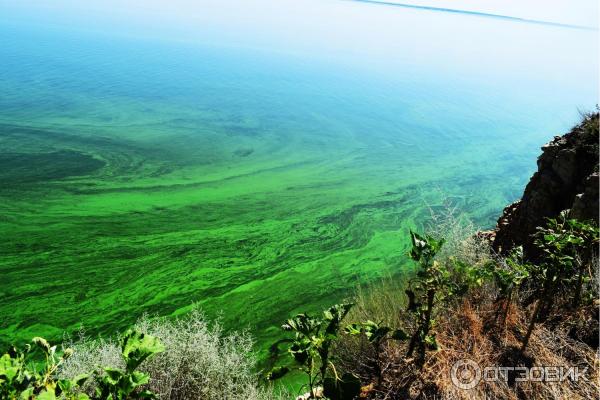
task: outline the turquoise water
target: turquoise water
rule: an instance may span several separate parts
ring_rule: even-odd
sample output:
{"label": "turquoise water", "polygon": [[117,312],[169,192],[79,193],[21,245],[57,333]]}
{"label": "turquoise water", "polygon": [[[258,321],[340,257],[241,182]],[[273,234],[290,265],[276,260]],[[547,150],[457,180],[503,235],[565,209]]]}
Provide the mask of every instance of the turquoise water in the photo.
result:
{"label": "turquoise water", "polygon": [[590,110],[598,101],[597,32],[463,15],[330,1],[257,10],[247,18],[217,6],[186,13],[130,17],[125,11],[110,17],[94,10],[42,11],[7,5],[0,18],[0,343],[42,335],[56,339],[83,324],[93,332],[110,333],[123,328],[145,311],[163,315],[184,313],[196,301],[211,316],[220,316],[228,327],[253,329],[261,346],[276,337],[278,323],[293,311],[313,310],[343,298],[357,284],[406,269],[407,228],[421,226],[428,216],[427,205],[438,206],[448,197],[482,227],[491,228],[504,206],[518,198],[534,169],[540,145],[571,127],[579,119],[579,110]]}

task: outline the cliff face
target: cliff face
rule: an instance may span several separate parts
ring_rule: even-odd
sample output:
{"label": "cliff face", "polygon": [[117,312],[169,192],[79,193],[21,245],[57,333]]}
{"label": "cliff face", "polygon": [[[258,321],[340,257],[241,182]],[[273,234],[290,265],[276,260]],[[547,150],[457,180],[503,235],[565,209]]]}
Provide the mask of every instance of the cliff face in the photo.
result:
{"label": "cliff face", "polygon": [[583,121],[564,136],[558,136],[542,147],[542,153],[537,161],[538,171],[534,173],[524,192],[522,199],[506,207],[497,224],[493,246],[498,252],[506,252],[516,245],[523,245],[525,254],[535,259],[535,250],[532,245],[531,234],[535,232],[536,228],[545,224],[545,219],[558,216],[560,212],[567,209],[571,210],[570,217],[582,220],[594,220],[598,223],[600,177],[598,172],[599,156],[599,114],[596,112],[585,117]]}

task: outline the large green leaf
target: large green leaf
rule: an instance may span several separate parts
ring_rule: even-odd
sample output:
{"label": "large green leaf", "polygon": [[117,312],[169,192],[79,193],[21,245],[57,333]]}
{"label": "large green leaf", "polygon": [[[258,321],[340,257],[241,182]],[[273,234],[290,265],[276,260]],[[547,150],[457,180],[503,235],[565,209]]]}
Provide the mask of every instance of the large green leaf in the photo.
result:
{"label": "large green leaf", "polygon": [[36,400],[55,400],[56,398],[56,396],[54,390],[43,390],[38,396],[37,394]]}
{"label": "large green leaf", "polygon": [[148,383],[150,378],[149,375],[138,371],[134,371],[129,377],[130,381],[134,388]]}
{"label": "large green leaf", "polygon": [[150,335],[145,334],[135,330],[129,329],[122,338],[122,354],[126,363],[126,368],[128,372],[135,370],[141,363],[149,357],[157,353],[164,351],[165,348],[158,339]]}
{"label": "large green leaf", "polygon": [[104,381],[110,385],[117,385],[121,379],[124,375],[124,374],[121,370],[113,368],[104,368],[105,376],[103,377]]}
{"label": "large green leaf", "polygon": [[332,335],[336,334],[339,328],[340,323],[350,310],[354,304],[347,303],[345,304],[337,304],[331,307],[324,312],[324,318],[328,323],[326,329],[326,333]]}
{"label": "large green leaf", "polygon": [[18,374],[21,367],[21,362],[17,359],[13,358],[8,354],[4,354],[0,359],[0,378],[1,378],[7,381],[12,381]]}
{"label": "large green leaf", "polygon": [[32,397],[33,397],[34,392],[34,388],[33,387],[29,387],[21,392],[20,397],[23,400],[28,400]]}

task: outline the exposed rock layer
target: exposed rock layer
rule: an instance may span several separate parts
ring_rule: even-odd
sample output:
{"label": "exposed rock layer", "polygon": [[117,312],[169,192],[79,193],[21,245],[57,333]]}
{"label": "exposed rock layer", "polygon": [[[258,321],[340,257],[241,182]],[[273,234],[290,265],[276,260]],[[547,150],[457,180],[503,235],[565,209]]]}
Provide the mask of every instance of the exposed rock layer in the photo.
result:
{"label": "exposed rock layer", "polygon": [[554,218],[563,210],[571,209],[570,216],[581,220],[594,220],[598,223],[600,177],[598,172],[599,146],[598,112],[585,116],[583,121],[564,136],[557,136],[550,142],[542,147],[542,153],[538,159],[538,171],[534,173],[524,192],[522,199],[506,207],[497,224],[493,246],[498,251],[503,253],[518,245],[523,245],[525,254],[535,259],[535,250],[533,246],[531,234],[535,232],[536,227],[544,225],[546,218]]}

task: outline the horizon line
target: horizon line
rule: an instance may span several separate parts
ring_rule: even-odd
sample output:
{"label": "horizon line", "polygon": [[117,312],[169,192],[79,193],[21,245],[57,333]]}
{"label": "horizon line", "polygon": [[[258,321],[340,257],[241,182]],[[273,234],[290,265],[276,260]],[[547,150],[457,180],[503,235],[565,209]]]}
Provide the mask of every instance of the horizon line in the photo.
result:
{"label": "horizon line", "polygon": [[563,23],[550,21],[532,19],[499,14],[468,10],[456,9],[441,7],[419,5],[404,3],[399,3],[381,0],[342,0],[345,1],[363,3],[374,5],[381,5],[415,9],[425,11],[443,12],[468,15],[489,18],[502,19],[516,22],[536,24],[574,29],[598,31],[598,27]]}

